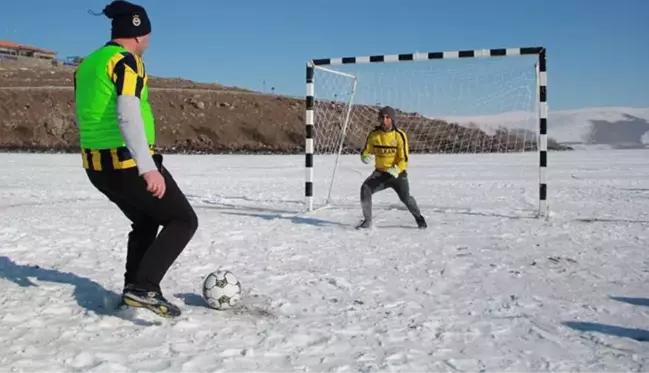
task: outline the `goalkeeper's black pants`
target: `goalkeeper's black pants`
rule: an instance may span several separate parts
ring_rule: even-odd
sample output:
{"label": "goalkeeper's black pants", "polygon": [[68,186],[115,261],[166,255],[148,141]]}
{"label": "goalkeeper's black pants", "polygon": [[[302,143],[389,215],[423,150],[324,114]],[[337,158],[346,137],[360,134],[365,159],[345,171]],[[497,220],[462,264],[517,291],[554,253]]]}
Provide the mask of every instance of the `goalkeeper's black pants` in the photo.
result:
{"label": "goalkeeper's black pants", "polygon": [[410,193],[408,177],[407,171],[404,170],[397,178],[386,172],[376,170],[362,183],[360,195],[363,214],[366,221],[371,221],[372,217],[372,195],[377,192],[387,189],[393,189],[397,194],[399,199],[408,209],[415,219],[421,219],[421,212],[415,199]]}
{"label": "goalkeeper's black pants", "polygon": [[[146,183],[135,168],[119,170],[86,171],[91,183],[121,210],[131,222],[131,230],[128,236],[125,276],[125,286],[130,285],[140,289],[161,292],[160,283],[168,270],[190,241],[198,227],[198,219],[192,207],[170,173],[162,164],[162,156],[156,153],[153,157],[158,168],[165,180],[166,190],[163,198],[159,199],[146,189]],[[158,233],[160,226],[162,230]]]}

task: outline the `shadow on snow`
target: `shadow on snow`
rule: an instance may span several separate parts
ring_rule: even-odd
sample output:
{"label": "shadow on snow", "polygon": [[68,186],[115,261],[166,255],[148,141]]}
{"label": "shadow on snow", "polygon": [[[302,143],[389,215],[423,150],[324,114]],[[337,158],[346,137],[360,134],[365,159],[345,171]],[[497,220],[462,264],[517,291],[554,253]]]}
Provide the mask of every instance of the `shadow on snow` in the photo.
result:
{"label": "shadow on snow", "polygon": [[[593,322],[568,321],[561,324],[582,332],[592,332],[631,339],[642,342],[649,342],[649,330],[611,325]],[[622,302],[628,303],[632,305],[649,307],[649,298],[612,297],[611,299]]]}
{"label": "shadow on snow", "polygon": [[228,215],[255,217],[269,221],[276,220],[285,220],[290,221],[295,224],[303,224],[315,226],[319,227],[328,226],[345,226],[347,225],[342,223],[328,220],[309,217],[292,215],[283,215],[278,213],[272,214],[253,213],[241,212],[222,212]]}
{"label": "shadow on snow", "polygon": [[33,280],[70,285],[74,287],[73,295],[78,305],[82,308],[99,316],[113,316],[121,319],[139,324],[147,322],[140,320],[133,320],[119,313],[116,307],[121,295],[115,292],[106,289],[99,284],[87,278],[69,272],[65,272],[54,269],[43,268],[37,265],[22,265],[17,263],[5,256],[0,256],[0,278],[5,279],[25,288],[39,287]]}
{"label": "shadow on snow", "polygon": [[594,332],[619,337],[629,338],[641,342],[649,342],[649,331],[647,330],[636,328],[630,328],[599,323],[593,322],[588,322],[568,321],[561,324],[582,332]]}

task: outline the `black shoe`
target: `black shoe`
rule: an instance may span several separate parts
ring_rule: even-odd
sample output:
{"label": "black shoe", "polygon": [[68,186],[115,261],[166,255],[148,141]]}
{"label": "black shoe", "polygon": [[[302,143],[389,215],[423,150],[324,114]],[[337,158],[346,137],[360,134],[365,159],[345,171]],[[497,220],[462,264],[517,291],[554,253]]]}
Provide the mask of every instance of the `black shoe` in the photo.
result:
{"label": "black shoe", "polygon": [[362,220],[356,227],[356,229],[366,229],[371,228],[371,220]]}
{"label": "black shoe", "polygon": [[132,307],[141,308],[145,308],[163,317],[176,317],[181,315],[181,309],[164,298],[160,292],[135,289],[129,286],[129,289],[125,289],[123,296],[123,302]]}
{"label": "black shoe", "polygon": [[125,283],[123,288],[122,295],[123,295],[128,291],[133,290],[137,290],[137,286],[131,283]]}
{"label": "black shoe", "polygon": [[418,216],[420,217],[416,218],[416,221],[419,229],[423,229],[427,228],[427,224],[425,218],[422,216]]}
{"label": "black shoe", "polygon": [[127,291],[131,290],[136,289],[136,286],[130,283],[125,283],[123,289],[119,304],[115,307],[119,310],[120,309],[124,309],[128,308],[128,304],[125,301],[125,295]]}

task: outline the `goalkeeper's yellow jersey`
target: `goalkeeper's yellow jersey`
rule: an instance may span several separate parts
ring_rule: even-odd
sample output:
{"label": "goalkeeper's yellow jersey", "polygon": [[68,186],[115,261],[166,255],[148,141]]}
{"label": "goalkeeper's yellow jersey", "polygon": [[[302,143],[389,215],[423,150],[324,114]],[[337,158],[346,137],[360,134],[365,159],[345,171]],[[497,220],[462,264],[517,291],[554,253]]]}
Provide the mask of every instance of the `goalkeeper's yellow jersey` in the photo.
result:
{"label": "goalkeeper's yellow jersey", "polygon": [[365,156],[371,154],[375,154],[375,167],[377,170],[384,171],[395,165],[399,168],[399,172],[406,170],[408,166],[408,156],[409,152],[407,135],[403,130],[393,127],[393,129],[388,131],[381,129],[376,129],[370,132],[367,138],[362,154]]}

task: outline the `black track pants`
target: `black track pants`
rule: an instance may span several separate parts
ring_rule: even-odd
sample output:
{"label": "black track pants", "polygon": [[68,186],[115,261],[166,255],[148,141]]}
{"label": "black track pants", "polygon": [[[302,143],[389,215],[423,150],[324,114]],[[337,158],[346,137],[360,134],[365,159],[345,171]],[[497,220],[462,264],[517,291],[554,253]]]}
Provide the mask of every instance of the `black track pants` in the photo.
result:
{"label": "black track pants", "polygon": [[386,172],[375,170],[362,184],[360,193],[361,203],[364,219],[370,221],[372,217],[372,195],[377,192],[381,191],[388,188],[393,189],[397,194],[402,203],[407,207],[410,212],[416,219],[422,216],[414,196],[410,196],[409,183],[407,175],[407,171],[403,171],[397,178]]}
{"label": "black track pants", "polygon": [[[162,164],[162,155],[155,154],[154,159],[165,180],[166,190],[162,199],[155,198],[146,188],[146,183],[135,168],[120,170],[96,171],[86,170],[91,183],[121,210],[132,223],[132,229],[128,236],[125,278],[125,284],[131,284],[146,290],[160,291],[160,283],[171,266],[184,249],[193,236],[198,227],[198,219],[193,209],[168,170]],[[162,230],[158,233],[161,226]]]}

